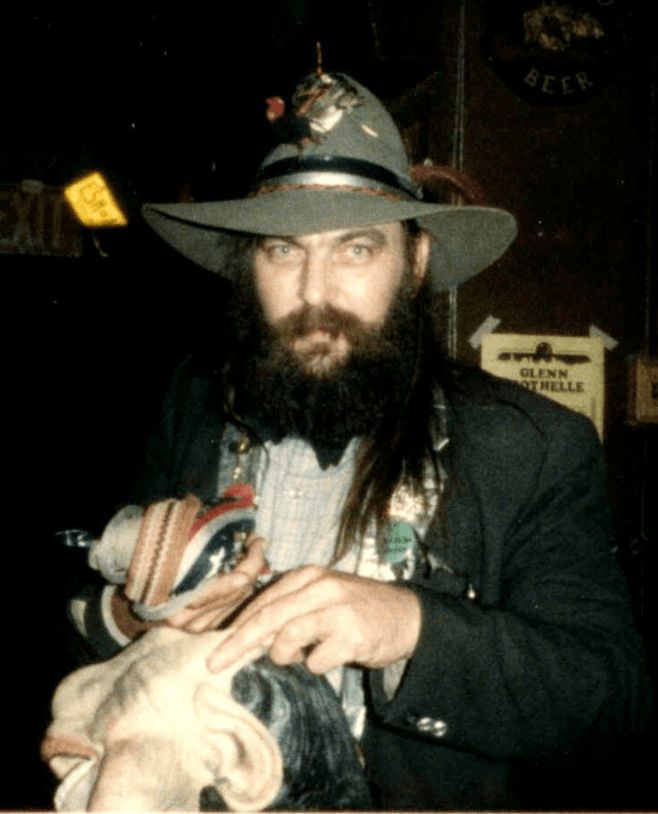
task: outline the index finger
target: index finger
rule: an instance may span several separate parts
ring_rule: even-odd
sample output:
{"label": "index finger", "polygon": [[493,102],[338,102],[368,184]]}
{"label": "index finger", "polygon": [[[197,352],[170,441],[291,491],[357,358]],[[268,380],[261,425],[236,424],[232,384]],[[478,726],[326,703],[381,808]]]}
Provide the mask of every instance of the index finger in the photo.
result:
{"label": "index finger", "polygon": [[312,566],[303,566],[303,567],[289,571],[280,576],[257,595],[241,613],[234,626],[239,627],[243,625],[263,608],[269,605],[276,600],[297,592],[311,582],[316,581],[323,570]]}
{"label": "index finger", "polygon": [[313,595],[309,593],[306,585],[296,592],[290,593],[266,603],[263,601],[267,592],[256,600],[261,603],[258,610],[250,615],[247,621],[234,628],[232,632],[209,656],[207,662],[208,669],[212,672],[219,672],[235,662],[246,652],[262,644],[278,632],[286,623],[295,618],[306,614],[321,607],[324,603],[313,602]]}

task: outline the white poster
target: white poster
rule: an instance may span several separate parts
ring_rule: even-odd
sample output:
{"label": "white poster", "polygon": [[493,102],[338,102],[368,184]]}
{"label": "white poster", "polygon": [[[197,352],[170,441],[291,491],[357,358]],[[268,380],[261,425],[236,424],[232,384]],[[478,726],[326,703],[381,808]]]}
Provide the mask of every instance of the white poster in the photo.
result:
{"label": "white poster", "polygon": [[604,343],[601,337],[578,337],[555,335],[539,335],[490,333],[483,337],[481,352],[481,368],[495,375],[516,381],[531,391],[539,393],[589,417],[596,427],[600,437],[603,438],[604,390]]}

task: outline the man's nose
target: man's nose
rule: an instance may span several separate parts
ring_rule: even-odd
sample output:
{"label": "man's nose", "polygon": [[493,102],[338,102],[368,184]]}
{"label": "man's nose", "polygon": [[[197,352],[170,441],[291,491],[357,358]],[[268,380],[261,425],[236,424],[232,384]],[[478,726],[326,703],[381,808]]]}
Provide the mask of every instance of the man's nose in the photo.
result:
{"label": "man's nose", "polygon": [[300,283],[300,296],[303,302],[309,306],[320,307],[329,301],[331,294],[331,268],[330,259],[322,252],[310,250],[306,255]]}

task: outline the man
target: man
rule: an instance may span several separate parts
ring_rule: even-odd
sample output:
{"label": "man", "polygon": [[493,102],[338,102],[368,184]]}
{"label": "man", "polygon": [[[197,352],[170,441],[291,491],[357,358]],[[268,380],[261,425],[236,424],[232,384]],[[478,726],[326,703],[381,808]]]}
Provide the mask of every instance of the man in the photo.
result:
{"label": "man", "polygon": [[[136,500],[146,502],[193,493],[210,502],[236,482],[251,484],[257,496],[256,528],[246,556],[233,573],[215,578],[199,599],[167,618],[167,624],[198,633],[232,620],[232,632],[209,658],[210,670],[222,670],[251,648],[272,639],[268,654],[278,665],[305,661],[311,671],[328,674],[364,753],[376,807],[405,809],[496,808],[546,804],[517,796],[530,767],[569,765],[639,725],[645,702],[643,663],[623,580],[607,549],[608,525],[599,442],[589,421],[504,381],[445,362],[438,351],[432,323],[431,294],[467,279],[497,260],[515,236],[514,218],[500,209],[423,203],[409,178],[403,146],[393,122],[375,97],[347,76],[320,74],[298,87],[290,114],[277,121],[281,142],[265,159],[247,200],[145,207],[145,218],[156,231],[187,257],[233,281],[230,330],[204,360],[185,364],[171,387]],[[87,602],[84,630],[106,655],[145,628],[119,590],[105,589],[99,603]],[[404,580],[395,561],[400,522],[413,529],[414,541],[405,555]],[[243,607],[254,591],[266,559],[278,578]],[[100,647],[107,633],[116,644]]]}

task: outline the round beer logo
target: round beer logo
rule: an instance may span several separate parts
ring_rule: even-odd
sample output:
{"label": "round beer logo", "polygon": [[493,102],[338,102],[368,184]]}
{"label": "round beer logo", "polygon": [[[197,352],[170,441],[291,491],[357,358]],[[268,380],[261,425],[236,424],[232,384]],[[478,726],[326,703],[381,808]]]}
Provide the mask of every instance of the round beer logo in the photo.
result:
{"label": "round beer logo", "polygon": [[546,2],[538,0],[513,0],[505,3],[485,0],[483,11],[482,48],[488,63],[517,94],[532,102],[551,105],[568,105],[582,103],[614,81],[628,49],[629,27],[629,8],[619,0],[582,0],[572,3]]}

